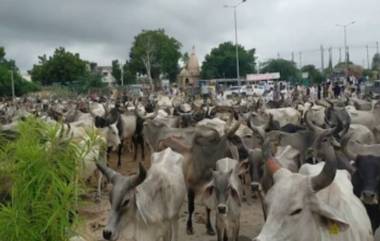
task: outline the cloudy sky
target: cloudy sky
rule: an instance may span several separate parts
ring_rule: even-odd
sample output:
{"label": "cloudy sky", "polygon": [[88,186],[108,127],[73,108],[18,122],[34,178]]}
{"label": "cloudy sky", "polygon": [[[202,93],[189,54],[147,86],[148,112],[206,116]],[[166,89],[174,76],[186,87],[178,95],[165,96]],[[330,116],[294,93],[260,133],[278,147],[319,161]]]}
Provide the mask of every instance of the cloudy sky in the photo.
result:
{"label": "cloudy sky", "polygon": [[[50,55],[56,47],[62,46],[71,51],[79,52],[82,58],[109,66],[112,59],[126,59],[135,35],[143,29],[151,29],[164,28],[168,34],[176,38],[183,44],[182,51],[190,51],[194,44],[200,60],[214,47],[222,42],[234,40],[233,9],[222,8],[224,4],[234,4],[239,0],[73,0],[0,0],[0,46],[5,46],[8,57],[15,59],[22,71],[28,70],[38,61],[37,56],[44,54]],[[355,24],[349,27],[348,40],[351,47],[351,57],[358,64],[367,64],[366,45],[369,44],[369,52],[372,57],[376,50],[376,41],[380,41],[380,0],[247,0],[238,10],[238,22],[239,42],[247,48],[256,48],[261,61],[278,56],[289,59],[293,50],[295,62],[299,62],[299,52],[302,52],[302,64],[311,63],[321,66],[320,47],[321,43],[327,48],[332,46],[334,62],[339,58],[338,50],[343,44],[343,29],[336,26],[337,22],[343,24],[356,20]],[[326,51],[326,64],[328,55]]]}

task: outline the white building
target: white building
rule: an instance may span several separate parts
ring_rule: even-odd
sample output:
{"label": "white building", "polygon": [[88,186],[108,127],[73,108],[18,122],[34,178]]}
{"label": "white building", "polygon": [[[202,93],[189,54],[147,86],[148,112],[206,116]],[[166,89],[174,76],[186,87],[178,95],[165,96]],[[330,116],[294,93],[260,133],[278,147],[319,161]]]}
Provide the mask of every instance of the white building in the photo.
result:
{"label": "white building", "polygon": [[96,70],[102,77],[103,82],[107,83],[109,85],[115,84],[116,80],[112,74],[112,67],[110,66],[98,66],[97,65]]}

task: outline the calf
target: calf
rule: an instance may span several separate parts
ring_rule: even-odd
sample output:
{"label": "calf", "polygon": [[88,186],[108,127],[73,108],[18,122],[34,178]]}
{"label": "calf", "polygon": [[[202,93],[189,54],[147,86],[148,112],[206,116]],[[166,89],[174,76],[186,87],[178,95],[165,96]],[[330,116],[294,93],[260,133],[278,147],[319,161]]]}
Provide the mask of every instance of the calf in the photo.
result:
{"label": "calf", "polygon": [[141,163],[139,163],[139,173],[131,176],[124,176],[116,172],[102,164],[97,164],[99,169],[113,185],[110,196],[111,208],[107,225],[103,232],[104,239],[114,241],[118,240],[121,234],[124,229],[131,229],[130,236],[126,239],[150,241],[178,241],[178,221],[180,209],[185,199],[186,189],[183,172],[183,156],[168,148],[160,152],[152,154],[152,165],[147,174]]}
{"label": "calf", "polygon": [[218,241],[238,241],[240,225],[240,217],[241,197],[242,187],[238,176],[239,174],[239,165],[237,161],[229,158],[225,158],[217,161],[216,165],[218,170],[212,172],[212,179],[210,183],[206,185],[206,187],[203,196],[204,201],[209,208],[216,210],[216,228]]}
{"label": "calf", "polygon": [[375,231],[380,224],[380,218],[379,199],[380,184],[379,186],[380,178],[380,157],[376,156],[358,156],[355,161],[357,171],[352,175],[352,182],[354,187],[354,191],[355,195],[359,197],[364,204],[366,208],[368,214],[371,220],[372,230]]}

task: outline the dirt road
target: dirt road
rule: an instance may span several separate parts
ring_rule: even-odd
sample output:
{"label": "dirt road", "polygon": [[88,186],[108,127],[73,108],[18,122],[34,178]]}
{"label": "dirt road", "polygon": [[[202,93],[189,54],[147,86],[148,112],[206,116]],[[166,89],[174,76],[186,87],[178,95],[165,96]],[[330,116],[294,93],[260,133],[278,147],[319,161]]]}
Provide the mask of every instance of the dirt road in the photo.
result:
{"label": "dirt road", "polygon": [[[107,221],[107,213],[110,207],[108,200],[108,193],[104,192],[100,203],[96,203],[90,199],[84,203],[80,212],[80,216],[82,220],[81,225],[78,231],[87,241],[103,241],[102,234],[102,230],[105,226]],[[249,241],[258,234],[261,229],[263,222],[263,218],[260,203],[256,200],[248,197],[248,200],[243,203],[241,211],[240,230],[240,237],[239,241]],[[210,236],[206,234],[205,221],[205,214],[204,207],[200,205],[199,201],[196,201],[196,207],[194,220],[194,230],[195,234],[190,236],[186,234],[187,202],[183,205],[180,217],[179,237],[179,241],[215,241],[217,240],[216,236]],[[123,162],[123,166],[120,171],[121,173],[126,174],[134,173],[137,168],[137,162],[132,161],[127,155],[123,158],[127,158],[127,162]],[[116,157],[112,156],[112,160],[111,167],[115,167],[115,161]],[[145,159],[144,165],[149,166],[149,160]],[[126,239],[121,239],[121,241],[131,241]],[[213,218],[215,215],[213,212],[212,214]]]}

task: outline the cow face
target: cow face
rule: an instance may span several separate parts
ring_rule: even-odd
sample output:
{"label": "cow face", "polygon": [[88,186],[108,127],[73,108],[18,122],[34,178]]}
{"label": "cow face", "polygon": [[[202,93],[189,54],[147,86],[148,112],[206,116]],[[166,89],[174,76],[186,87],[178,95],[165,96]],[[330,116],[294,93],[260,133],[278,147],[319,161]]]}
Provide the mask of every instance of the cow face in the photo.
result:
{"label": "cow face", "polygon": [[236,187],[234,187],[231,181],[231,176],[235,174],[233,174],[234,170],[232,168],[229,172],[213,171],[213,178],[211,182],[206,186],[203,197],[205,200],[209,199],[216,207],[218,214],[224,215],[229,212],[228,207],[231,205],[228,205],[229,202],[234,201],[239,205],[241,205],[240,194]]}
{"label": "cow face", "polygon": [[345,230],[348,226],[344,220],[334,210],[334,209],[319,201],[311,187],[311,178],[307,176],[292,173],[286,169],[280,168],[273,176],[275,184],[268,193],[266,200],[268,211],[268,218],[259,236],[253,241],[301,241],[308,240],[312,241],[321,239],[317,233],[320,232],[320,228],[328,230],[330,224],[338,225],[339,230]]}
{"label": "cow face", "polygon": [[103,231],[103,235],[104,239],[112,241],[118,240],[121,232],[126,225],[126,217],[132,217],[132,216],[136,210],[136,206],[135,197],[136,187],[144,181],[146,176],[146,172],[144,168],[140,162],[139,167],[139,173],[135,175],[131,176],[124,176],[101,164],[97,164],[99,169],[107,179],[109,181],[113,184],[112,190],[110,194],[110,198],[111,208],[108,219],[107,225]]}
{"label": "cow face", "polygon": [[357,170],[354,175],[353,180],[355,188],[355,192],[357,196],[359,196],[363,203],[370,205],[379,204],[378,196],[380,177],[380,158],[372,156],[358,156],[356,160],[356,166]]}
{"label": "cow face", "polygon": [[102,130],[106,137],[108,147],[111,147],[114,152],[120,144],[121,142],[119,131],[117,127],[117,120],[113,122],[112,122],[108,119],[102,117],[96,116],[94,122],[95,120],[95,127],[101,130]]}

